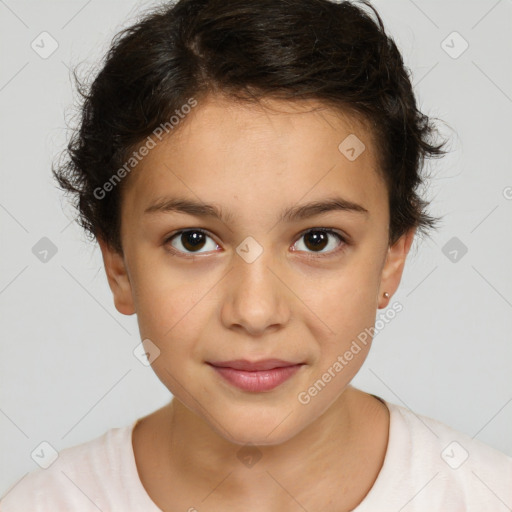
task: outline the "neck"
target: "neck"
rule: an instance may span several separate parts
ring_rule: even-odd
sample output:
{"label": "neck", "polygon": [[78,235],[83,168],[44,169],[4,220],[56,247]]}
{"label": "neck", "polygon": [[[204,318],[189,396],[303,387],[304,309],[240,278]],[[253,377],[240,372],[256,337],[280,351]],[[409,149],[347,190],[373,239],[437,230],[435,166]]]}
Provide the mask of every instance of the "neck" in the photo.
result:
{"label": "neck", "polygon": [[[353,503],[356,507],[373,483],[383,462],[387,440],[387,429],[375,436],[375,424],[383,425],[383,407],[387,418],[387,408],[372,397],[349,386],[329,409],[294,437],[281,444],[252,447],[249,452],[240,452],[243,447],[228,441],[220,436],[203,420],[175,399],[167,406],[161,424],[166,450],[161,451],[162,464],[169,467],[169,477],[192,489],[202,490],[191,495],[207,495],[215,489],[215,497],[220,503],[237,502],[243,503],[256,499],[263,509],[272,510],[284,505],[283,511],[290,506],[290,496],[307,498],[312,496],[311,477],[316,475],[331,488],[336,487],[336,494],[353,495]],[[373,470],[369,470],[368,457],[378,461]],[[255,456],[260,458],[255,464],[250,464]],[[243,453],[247,456],[243,461],[239,460]]]}

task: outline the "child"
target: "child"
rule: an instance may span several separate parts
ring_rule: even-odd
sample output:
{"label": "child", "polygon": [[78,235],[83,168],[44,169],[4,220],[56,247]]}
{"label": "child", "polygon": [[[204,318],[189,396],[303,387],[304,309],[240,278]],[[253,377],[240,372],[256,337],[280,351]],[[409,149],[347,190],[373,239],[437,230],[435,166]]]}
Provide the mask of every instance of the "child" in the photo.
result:
{"label": "child", "polygon": [[116,37],[104,65],[84,99],[80,128],[69,144],[69,161],[53,171],[61,187],[76,196],[82,226],[98,240],[117,311],[137,317],[146,358],[174,398],[168,405],[122,428],[113,428],[97,439],[63,450],[53,465],[24,477],[0,502],[0,511],[280,511],[505,511],[512,507],[512,458],[436,421],[356,389],[350,384],[369,352],[377,309],[401,307],[393,302],[415,233],[434,227],[436,219],[426,213],[427,202],[417,194],[424,158],[443,155],[443,144],[435,144],[433,123],[419,110],[400,54],[373,7],[319,0],[182,0],[162,7]]}

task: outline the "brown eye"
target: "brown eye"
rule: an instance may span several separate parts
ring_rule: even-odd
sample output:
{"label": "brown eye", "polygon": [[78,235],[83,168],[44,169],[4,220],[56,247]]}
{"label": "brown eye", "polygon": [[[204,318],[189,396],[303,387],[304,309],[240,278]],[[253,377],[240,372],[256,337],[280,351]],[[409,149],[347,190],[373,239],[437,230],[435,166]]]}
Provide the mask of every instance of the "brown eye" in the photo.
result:
{"label": "brown eye", "polygon": [[[333,252],[342,245],[343,245],[345,241],[343,237],[335,231],[326,229],[312,229],[301,235],[300,239],[295,244],[299,244],[300,240],[304,240],[303,245],[306,249],[298,248],[293,250],[304,250],[307,252],[320,253],[320,254]],[[337,242],[332,240],[333,238],[337,238]],[[326,251],[323,251],[326,247],[330,249]]]}
{"label": "brown eye", "polygon": [[326,247],[328,243],[328,236],[325,232],[317,231],[312,231],[307,233],[304,238],[306,247],[311,250],[316,251],[320,251]]}
{"label": "brown eye", "polygon": [[[201,249],[208,245],[208,240],[211,240],[210,247],[208,250],[215,250],[218,246],[207,233],[198,229],[194,229],[196,230],[181,231],[170,237],[166,242],[166,244],[170,244],[177,252],[190,253],[199,253]],[[201,251],[205,253],[209,251]]]}

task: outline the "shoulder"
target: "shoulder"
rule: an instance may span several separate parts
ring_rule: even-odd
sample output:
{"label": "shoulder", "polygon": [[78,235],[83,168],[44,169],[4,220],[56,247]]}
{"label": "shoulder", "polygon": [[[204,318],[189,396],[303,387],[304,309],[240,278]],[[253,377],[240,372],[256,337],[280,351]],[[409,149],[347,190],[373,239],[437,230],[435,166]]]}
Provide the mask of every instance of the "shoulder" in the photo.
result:
{"label": "shoulder", "polygon": [[443,469],[449,468],[450,479],[464,481],[468,470],[475,474],[480,471],[482,475],[492,473],[495,481],[503,480],[507,485],[508,492],[512,483],[512,457],[507,455],[488,445],[439,421],[424,415],[419,415],[404,407],[396,405],[390,405],[396,410],[396,428],[402,435],[406,433],[408,444],[418,464],[418,468],[424,467],[426,463]]}
{"label": "shoulder", "polygon": [[512,458],[486,444],[425,415],[419,415],[404,407],[386,402],[390,411],[390,427],[388,448],[383,467],[376,482],[374,494],[382,490],[382,496],[393,496],[397,505],[404,506],[406,511],[462,509],[468,512],[499,511],[509,511],[512,504]]}
{"label": "shoulder", "polygon": [[124,486],[122,481],[126,476],[126,461],[130,455],[131,432],[134,424],[120,428],[113,428],[96,438],[81,444],[61,450],[53,463],[45,469],[39,468],[27,474],[11,487],[0,501],[0,512],[19,512],[29,510],[33,512],[68,510],[92,511],[112,509],[111,495],[115,500],[117,490],[121,491]]}

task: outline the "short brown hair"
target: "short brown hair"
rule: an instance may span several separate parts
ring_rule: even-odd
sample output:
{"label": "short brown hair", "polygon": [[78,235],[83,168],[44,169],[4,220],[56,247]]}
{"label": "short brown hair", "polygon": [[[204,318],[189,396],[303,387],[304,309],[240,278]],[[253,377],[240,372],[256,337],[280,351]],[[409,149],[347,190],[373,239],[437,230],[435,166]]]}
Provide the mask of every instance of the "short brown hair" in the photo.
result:
{"label": "short brown hair", "polygon": [[120,226],[121,187],[115,187],[103,198],[96,193],[126,161],[134,147],[166,121],[193,96],[199,100],[209,94],[219,92],[240,101],[257,101],[261,96],[289,100],[315,99],[328,106],[358,115],[367,123],[375,137],[381,172],[387,185],[390,213],[389,239],[391,244],[413,226],[424,232],[438,221],[426,213],[427,202],[418,195],[418,187],[425,182],[421,172],[425,157],[442,156],[445,142],[437,145],[431,140],[436,131],[430,119],[418,110],[409,75],[396,44],[386,33],[380,15],[367,1],[359,2],[375,15],[349,1],[307,0],[181,0],[158,7],[144,16],[139,22],[116,35],[101,69],[87,89],[77,79],[83,100],[80,107],[80,122],[67,147],[64,162],[54,166],[53,173],[61,188],[74,196],[81,226],[94,237],[100,237],[121,253]]}

